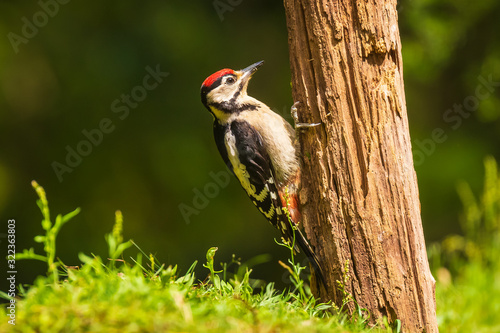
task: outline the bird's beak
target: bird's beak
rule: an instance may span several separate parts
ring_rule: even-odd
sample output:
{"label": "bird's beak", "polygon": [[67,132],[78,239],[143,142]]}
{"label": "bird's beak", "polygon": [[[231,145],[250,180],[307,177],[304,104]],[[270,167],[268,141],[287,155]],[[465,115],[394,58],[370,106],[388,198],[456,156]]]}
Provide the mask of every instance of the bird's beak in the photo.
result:
{"label": "bird's beak", "polygon": [[259,61],[239,71],[242,72],[242,80],[245,85],[247,84],[249,80],[256,71],[257,71],[259,67],[263,65],[264,61]]}

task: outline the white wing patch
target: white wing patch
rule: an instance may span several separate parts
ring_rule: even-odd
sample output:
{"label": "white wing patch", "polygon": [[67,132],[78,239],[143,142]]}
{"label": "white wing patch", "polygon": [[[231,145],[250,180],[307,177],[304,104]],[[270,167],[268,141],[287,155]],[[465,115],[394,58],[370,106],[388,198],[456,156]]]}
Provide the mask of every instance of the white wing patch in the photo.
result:
{"label": "white wing patch", "polygon": [[[277,194],[275,192],[271,192],[270,194],[272,199],[275,200],[277,199]],[[266,186],[267,188],[267,185]]]}

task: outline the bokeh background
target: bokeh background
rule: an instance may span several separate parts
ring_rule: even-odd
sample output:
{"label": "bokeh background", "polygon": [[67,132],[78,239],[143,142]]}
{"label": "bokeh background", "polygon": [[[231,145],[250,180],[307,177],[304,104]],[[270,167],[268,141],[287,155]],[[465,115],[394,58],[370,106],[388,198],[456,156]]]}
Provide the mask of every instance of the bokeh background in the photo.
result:
{"label": "bokeh background", "polygon": [[[228,262],[233,252],[245,262],[260,254],[271,254],[271,261],[254,267],[253,278],[280,282],[284,272],[276,261],[287,259],[288,253],[273,242],[279,235],[251,204],[235,179],[231,177],[228,184],[214,181],[213,174],[228,175],[212,138],[212,119],[199,100],[199,87],[208,75],[224,67],[239,69],[259,60],[267,61],[251,81],[250,93],[287,118],[292,104],[286,21],[282,3],[267,1],[108,1],[94,2],[42,0],[38,1],[0,1],[0,186],[1,246],[6,249],[7,218],[16,218],[16,246],[18,251],[31,247],[41,253],[41,245],[34,243],[33,237],[41,232],[41,217],[30,182],[34,179],[46,189],[53,216],[81,207],[81,213],[63,228],[58,239],[58,255],[67,265],[79,265],[78,252],[106,255],[104,235],[112,229],[115,209],[124,213],[124,237],[133,239],[147,253],[152,252],[165,264],[178,264],[183,272],[196,260],[204,262],[206,250],[213,245],[219,247],[217,259]],[[461,231],[458,220],[461,205],[456,192],[457,180],[467,180],[474,190],[481,190],[483,175],[483,159],[488,154],[500,159],[500,1],[407,0],[399,3],[399,20],[403,51],[405,88],[426,239],[429,244]],[[44,264],[19,261],[18,282],[31,283],[34,277],[45,272]],[[54,169],[55,162],[66,165],[68,149],[79,150],[87,153],[58,176]],[[96,145],[85,146],[84,130],[95,134],[104,118],[110,126]],[[143,80],[150,70],[163,72],[155,89],[143,90]],[[204,269],[198,264],[199,278],[205,277]],[[440,140],[432,140],[437,130]],[[483,81],[499,82],[485,86]],[[137,250],[126,252],[133,257]],[[199,193],[209,196],[204,200]]]}

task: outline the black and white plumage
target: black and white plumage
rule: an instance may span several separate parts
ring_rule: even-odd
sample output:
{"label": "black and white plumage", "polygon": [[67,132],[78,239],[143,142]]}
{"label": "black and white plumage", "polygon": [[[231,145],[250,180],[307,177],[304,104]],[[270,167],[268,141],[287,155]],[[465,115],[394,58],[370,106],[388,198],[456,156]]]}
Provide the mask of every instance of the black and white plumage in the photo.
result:
{"label": "black and white plumage", "polygon": [[[209,76],[203,83],[201,89],[201,101],[214,117],[213,131],[217,147],[225,163],[236,177],[254,204],[270,223],[280,231],[285,240],[291,242],[294,235],[283,206],[288,209],[292,221],[296,226],[301,219],[298,207],[297,191],[300,163],[297,155],[295,131],[287,121],[261,102],[247,95],[248,82],[255,71],[262,65],[262,61],[239,71],[223,69]],[[295,243],[304,251],[319,278],[324,282],[324,277],[317,258],[308,242],[300,230],[295,228]]]}

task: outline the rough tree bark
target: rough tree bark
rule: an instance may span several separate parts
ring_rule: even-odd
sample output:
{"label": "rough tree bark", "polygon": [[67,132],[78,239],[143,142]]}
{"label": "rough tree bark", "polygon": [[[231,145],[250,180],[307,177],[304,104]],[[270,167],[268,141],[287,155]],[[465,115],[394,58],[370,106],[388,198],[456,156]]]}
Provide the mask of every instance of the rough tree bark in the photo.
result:
{"label": "rough tree bark", "polygon": [[[346,288],[353,296],[360,307],[368,309],[374,321],[386,315],[390,322],[400,319],[405,332],[437,332],[435,308],[435,283],[429,268],[421,222],[419,196],[412,155],[404,91],[401,49],[395,0],[285,0],[294,100],[301,102],[298,109],[300,122],[322,122],[321,126],[302,130],[300,136],[302,156],[304,160],[301,202],[305,229],[325,269],[329,287],[317,293],[323,299],[340,303],[343,294],[338,290],[336,281],[341,279],[347,261],[350,279]],[[348,307],[351,312],[356,308],[352,302]]]}

